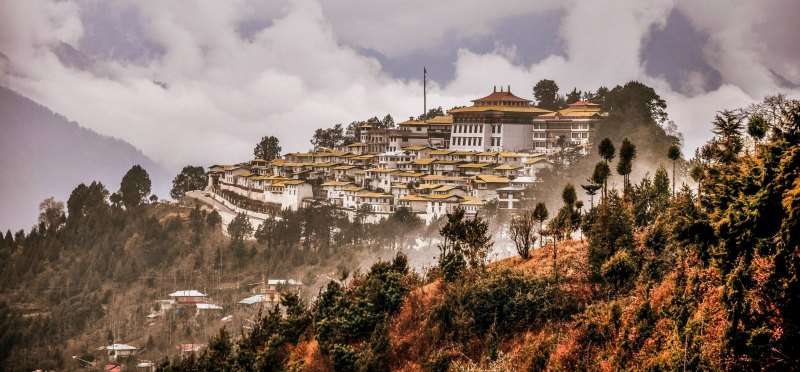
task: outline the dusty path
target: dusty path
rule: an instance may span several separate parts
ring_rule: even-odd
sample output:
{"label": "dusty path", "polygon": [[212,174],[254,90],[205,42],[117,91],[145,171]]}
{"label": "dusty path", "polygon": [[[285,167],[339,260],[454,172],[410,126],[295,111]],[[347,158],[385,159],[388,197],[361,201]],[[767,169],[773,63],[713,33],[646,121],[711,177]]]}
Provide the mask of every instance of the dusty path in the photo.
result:
{"label": "dusty path", "polygon": [[[213,198],[206,195],[206,191],[196,190],[187,192],[185,196],[199,201],[214,208],[220,214],[223,226],[223,233],[227,235],[227,225],[236,217],[237,212]],[[256,229],[262,224],[264,220],[256,216],[248,215],[253,228]]]}

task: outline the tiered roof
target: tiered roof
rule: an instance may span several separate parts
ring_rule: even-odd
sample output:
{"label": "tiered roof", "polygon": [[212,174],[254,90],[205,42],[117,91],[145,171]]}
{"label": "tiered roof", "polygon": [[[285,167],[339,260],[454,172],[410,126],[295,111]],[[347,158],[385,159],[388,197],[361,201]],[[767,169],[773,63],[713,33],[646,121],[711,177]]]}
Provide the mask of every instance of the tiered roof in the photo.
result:
{"label": "tiered roof", "polygon": [[585,119],[600,118],[608,115],[602,112],[602,109],[600,105],[586,100],[582,100],[574,103],[569,104],[567,108],[554,112],[544,114],[536,118],[538,120],[548,120],[571,119]]}
{"label": "tiered roof", "polygon": [[511,93],[509,85],[507,92],[502,89],[498,92],[496,86],[492,93],[484,97],[472,101],[474,106],[453,109],[448,112],[452,114],[488,112],[493,111],[515,113],[541,114],[548,113],[551,111],[532,106],[530,100],[519,97]]}

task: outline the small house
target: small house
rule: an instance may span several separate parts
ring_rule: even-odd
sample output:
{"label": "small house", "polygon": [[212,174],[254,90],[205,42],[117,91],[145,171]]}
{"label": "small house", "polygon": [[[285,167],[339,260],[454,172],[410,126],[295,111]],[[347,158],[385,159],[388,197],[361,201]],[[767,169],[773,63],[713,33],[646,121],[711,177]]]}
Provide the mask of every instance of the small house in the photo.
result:
{"label": "small house", "polygon": [[205,301],[206,295],[196,290],[179,290],[168,295],[175,300],[177,304],[195,304],[200,303]]}

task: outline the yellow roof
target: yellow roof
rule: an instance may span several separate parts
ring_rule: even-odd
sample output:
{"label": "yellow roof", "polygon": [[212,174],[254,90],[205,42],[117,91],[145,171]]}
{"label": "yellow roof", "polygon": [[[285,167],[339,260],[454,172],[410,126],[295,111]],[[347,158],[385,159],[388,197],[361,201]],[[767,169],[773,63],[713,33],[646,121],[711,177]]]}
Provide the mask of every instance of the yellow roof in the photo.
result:
{"label": "yellow roof", "polygon": [[398,172],[399,170],[395,168],[373,168],[365,170],[366,172],[381,173],[387,173]]}
{"label": "yellow roof", "polygon": [[426,120],[422,120],[412,119],[399,123],[400,126],[416,126],[439,125],[450,125],[453,123],[453,119],[451,115],[439,115],[432,118]]}
{"label": "yellow roof", "polygon": [[443,200],[453,198],[462,199],[464,198],[460,196],[455,194],[434,194],[436,195],[431,195],[427,196],[428,199]]}
{"label": "yellow roof", "polygon": [[429,124],[440,125],[449,125],[453,123],[453,119],[452,115],[440,115],[427,120],[428,125]]}
{"label": "yellow roof", "polygon": [[338,156],[342,156],[348,154],[347,152],[331,150],[329,151],[325,151],[317,152],[312,155],[315,157]]}
{"label": "yellow roof", "polygon": [[595,117],[607,116],[607,113],[602,112],[600,105],[586,101],[580,101],[569,105],[567,108],[554,112],[544,114],[536,118],[549,119],[571,119],[569,118],[583,119]]}
{"label": "yellow roof", "polygon": [[355,185],[351,185],[353,186],[348,186],[343,188],[342,191],[347,191],[356,192],[362,190],[363,190],[363,188]]}
{"label": "yellow roof", "polygon": [[398,124],[400,126],[427,126],[428,124],[426,121],[422,120],[411,119],[406,121],[405,121]]}
{"label": "yellow roof", "polygon": [[390,198],[394,197],[390,194],[387,194],[375,192],[367,191],[361,191],[356,194],[356,196],[363,197],[384,198]]}
{"label": "yellow roof", "polygon": [[541,156],[537,157],[535,157],[527,159],[523,162],[526,164],[535,164],[541,162],[548,162],[548,161],[545,157]]}
{"label": "yellow roof", "polygon": [[340,181],[329,181],[324,183],[320,186],[344,186],[352,184],[350,182]]}
{"label": "yellow roof", "polygon": [[484,151],[486,152],[481,152],[476,154],[476,155],[481,156],[496,156],[500,153],[496,151]]}
{"label": "yellow roof", "polygon": [[355,143],[347,145],[347,147],[353,148],[358,147],[364,147],[369,146],[365,143],[362,143],[359,142]]}
{"label": "yellow roof", "polygon": [[352,169],[357,167],[353,165],[340,165],[332,168],[332,169],[337,170],[347,170]]}
{"label": "yellow roof", "polygon": [[419,151],[427,149],[431,149],[430,148],[429,146],[421,145],[414,145],[410,146],[404,147],[402,149],[406,151]]}
{"label": "yellow roof", "polygon": [[508,178],[500,176],[490,175],[482,175],[484,174],[475,176],[476,181],[486,183],[509,183],[510,181]]}
{"label": "yellow roof", "polygon": [[489,105],[484,106],[473,106],[454,109],[450,110],[449,113],[469,113],[480,112],[495,111],[502,112],[525,113],[550,113],[551,111],[532,106],[509,106]]}
{"label": "yellow roof", "polygon": [[491,165],[490,163],[468,163],[466,164],[462,164],[458,166],[458,168],[467,169],[479,169],[487,167]]}
{"label": "yellow roof", "polygon": [[433,184],[423,183],[425,184],[420,184],[415,187],[415,189],[423,189],[421,190],[430,189],[435,189],[439,187],[441,187],[441,185],[437,184]]}
{"label": "yellow roof", "polygon": [[282,181],[283,184],[288,185],[297,185],[305,183],[305,181],[301,180],[285,180],[287,181]]}
{"label": "yellow roof", "polygon": [[425,201],[429,200],[425,197],[417,194],[408,194],[410,195],[405,195],[401,197],[400,196],[400,200],[407,201]]}
{"label": "yellow roof", "polygon": [[298,152],[294,153],[289,153],[285,156],[304,157],[313,157],[314,155],[313,153],[309,152]]}
{"label": "yellow roof", "polygon": [[499,155],[501,157],[528,157],[531,155],[527,153],[522,153],[507,151],[502,151],[504,152],[500,152]]}
{"label": "yellow roof", "polygon": [[317,163],[313,163],[312,166],[317,167],[323,168],[330,167],[334,166],[339,164],[340,163],[332,162],[321,162]]}
{"label": "yellow roof", "polygon": [[446,155],[450,154],[454,152],[454,150],[442,149],[438,149],[440,150],[434,150],[429,153],[432,155]]}
{"label": "yellow roof", "polygon": [[515,165],[509,164],[504,164],[494,168],[496,170],[514,170],[522,168],[522,166]]}
{"label": "yellow roof", "polygon": [[427,176],[423,176],[423,180],[429,181],[428,180],[450,181],[463,181],[464,179],[463,177],[453,176],[430,175],[429,175],[425,175]]}
{"label": "yellow roof", "polygon": [[415,164],[420,165],[428,165],[434,162],[435,160],[436,159],[428,158],[422,158],[418,159],[416,159],[412,162]]}
{"label": "yellow roof", "polygon": [[413,172],[404,171],[394,175],[394,176],[403,177],[422,177],[424,174],[425,173]]}
{"label": "yellow roof", "polygon": [[455,151],[450,155],[455,156],[467,156],[474,155],[477,153],[472,151],[467,151],[461,150],[463,151]]}
{"label": "yellow roof", "polygon": [[477,206],[483,205],[483,203],[479,198],[471,197],[467,197],[460,203],[463,205],[479,205]]}
{"label": "yellow roof", "polygon": [[451,191],[455,189],[461,189],[461,187],[460,186],[452,185],[442,185],[434,190],[433,191],[437,193],[438,193]]}
{"label": "yellow roof", "polygon": [[436,159],[435,164],[450,165],[458,164],[461,162],[457,160],[437,160]]}

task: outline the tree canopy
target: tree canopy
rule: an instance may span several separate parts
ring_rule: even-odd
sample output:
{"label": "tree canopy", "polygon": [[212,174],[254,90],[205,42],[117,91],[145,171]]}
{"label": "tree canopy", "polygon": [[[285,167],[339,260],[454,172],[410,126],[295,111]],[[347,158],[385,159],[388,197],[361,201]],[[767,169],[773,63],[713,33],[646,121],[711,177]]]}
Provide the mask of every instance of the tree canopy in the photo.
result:
{"label": "tree canopy", "polygon": [[277,137],[273,136],[264,136],[257,144],[254,149],[254,155],[256,159],[261,159],[269,161],[279,158],[282,150]]}
{"label": "tree canopy", "polygon": [[558,93],[559,88],[555,81],[547,79],[542,79],[533,87],[533,94],[537,102],[537,105],[541,108],[549,110],[557,110],[560,108],[562,103]]}
{"label": "tree canopy", "polygon": [[139,206],[145,202],[151,191],[151,180],[146,170],[139,165],[134,165],[124,176],[121,181],[119,192],[123,206],[128,209],[134,208]]}
{"label": "tree canopy", "polygon": [[208,180],[204,168],[201,166],[193,166],[185,166],[181,171],[173,180],[170,195],[173,199],[179,199],[188,191],[197,190],[201,190],[206,187]]}

